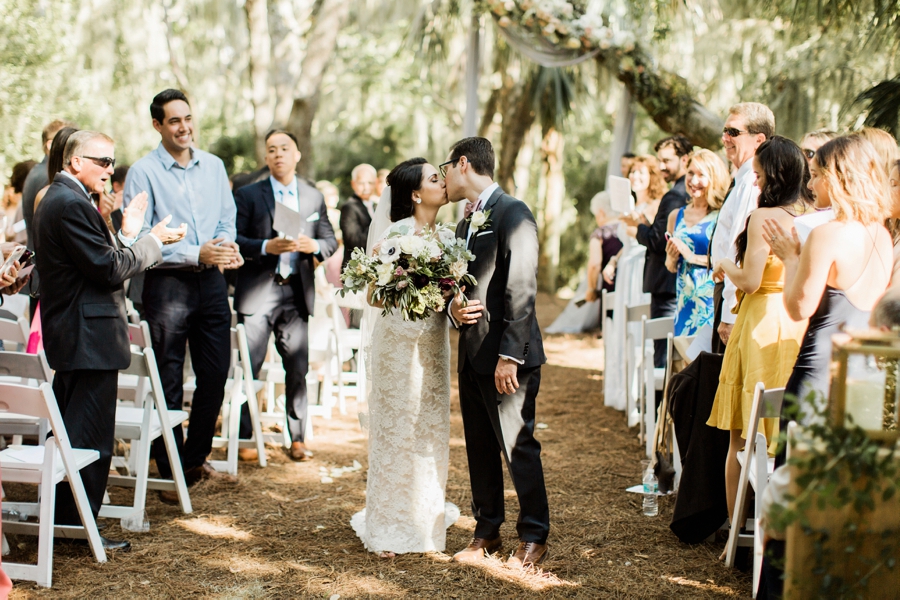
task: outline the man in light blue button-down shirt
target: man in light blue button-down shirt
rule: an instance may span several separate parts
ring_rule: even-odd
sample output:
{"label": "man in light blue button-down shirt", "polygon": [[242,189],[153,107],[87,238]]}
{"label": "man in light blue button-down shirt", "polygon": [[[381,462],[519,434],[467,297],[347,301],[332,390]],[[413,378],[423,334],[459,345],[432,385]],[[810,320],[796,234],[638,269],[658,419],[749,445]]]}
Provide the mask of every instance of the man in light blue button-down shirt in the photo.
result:
{"label": "man in light blue button-down shirt", "polygon": [[[146,275],[142,300],[169,409],[180,409],[183,401],[183,373],[186,345],[189,341],[196,385],[192,400],[190,431],[186,442],[180,425],[174,431],[188,485],[210,477],[237,481],[233,477],[216,473],[207,462],[223,397],[230,361],[230,333],[231,315],[223,269],[239,268],[243,263],[235,238],[235,206],[223,163],[218,157],[193,147],[193,130],[190,106],[182,91],[166,90],[155,96],[150,108],[154,128],[160,133],[161,142],[157,148],[136,162],[128,171],[123,200],[126,207],[141,190],[149,193],[143,235],[162,218],[171,213],[175,223],[187,223],[187,235],[184,240],[163,248],[163,263]],[[172,471],[160,437],[152,449],[163,478],[171,477]],[[177,503],[177,496],[172,492],[164,491],[159,495],[164,502]]]}

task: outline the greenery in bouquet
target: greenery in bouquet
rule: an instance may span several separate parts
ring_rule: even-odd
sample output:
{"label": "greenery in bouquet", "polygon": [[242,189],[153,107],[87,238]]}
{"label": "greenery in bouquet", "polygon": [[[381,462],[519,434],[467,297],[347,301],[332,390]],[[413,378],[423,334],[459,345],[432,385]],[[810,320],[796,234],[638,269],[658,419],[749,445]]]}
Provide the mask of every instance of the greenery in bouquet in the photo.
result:
{"label": "greenery in bouquet", "polygon": [[443,312],[447,298],[460,294],[463,284],[476,285],[476,280],[468,271],[468,262],[474,259],[474,255],[466,249],[465,239],[457,238],[451,225],[439,224],[433,229],[427,228],[417,232],[412,226],[400,226],[379,243],[370,257],[362,248],[355,248],[341,276],[343,284],[342,294],[361,292],[369,295],[372,304],[383,307],[383,315],[389,314],[397,308],[404,320],[413,321],[427,317],[432,312]]}

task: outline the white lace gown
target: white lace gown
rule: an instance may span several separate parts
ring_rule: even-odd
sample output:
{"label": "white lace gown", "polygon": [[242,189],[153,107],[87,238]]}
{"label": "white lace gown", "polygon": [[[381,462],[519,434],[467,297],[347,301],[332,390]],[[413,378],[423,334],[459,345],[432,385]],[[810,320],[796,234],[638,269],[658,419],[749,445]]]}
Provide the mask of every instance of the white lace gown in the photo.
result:
{"label": "white lace gown", "polygon": [[368,551],[376,552],[415,553],[445,550],[446,528],[458,519],[460,512],[455,505],[445,502],[445,490],[448,472],[450,422],[450,350],[448,324],[445,316],[433,314],[424,320],[406,323],[396,311],[388,316],[376,316],[367,366],[372,385],[368,398],[369,410],[368,475],[365,508],[352,517],[351,525]]}

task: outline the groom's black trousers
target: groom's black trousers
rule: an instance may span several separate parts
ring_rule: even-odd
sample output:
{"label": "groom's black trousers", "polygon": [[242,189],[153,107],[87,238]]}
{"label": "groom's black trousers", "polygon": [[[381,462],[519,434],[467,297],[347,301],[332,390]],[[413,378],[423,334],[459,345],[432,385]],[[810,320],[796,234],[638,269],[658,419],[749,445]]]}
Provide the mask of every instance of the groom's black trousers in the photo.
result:
{"label": "groom's black trousers", "polygon": [[472,508],[476,523],[474,537],[493,539],[497,537],[505,516],[504,500],[503,463],[505,458],[519,501],[520,511],[516,527],[520,541],[546,543],[549,531],[549,510],[540,455],[541,445],[534,437],[535,405],[541,378],[540,367],[519,370],[517,376],[519,387],[514,395],[501,395],[496,389],[493,374],[487,375],[477,374],[467,360],[459,375],[460,403],[464,426],[467,454],[473,498]]}

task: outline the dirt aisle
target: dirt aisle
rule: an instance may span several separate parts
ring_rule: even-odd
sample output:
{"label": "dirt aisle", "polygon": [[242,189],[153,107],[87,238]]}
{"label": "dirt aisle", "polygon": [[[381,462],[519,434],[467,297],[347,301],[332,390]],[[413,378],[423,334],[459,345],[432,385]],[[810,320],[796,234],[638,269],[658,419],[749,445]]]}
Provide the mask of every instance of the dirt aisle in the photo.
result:
{"label": "dirt aisle", "polygon": [[[184,516],[152,495],[147,499],[151,532],[127,535],[134,547],[130,553],[112,555],[107,564],[93,563],[86,549],[56,547],[53,591],[22,583],[15,586],[12,598],[124,598],[147,597],[333,598],[384,597],[465,598],[546,596],[596,598],[749,597],[750,578],[715,562],[722,545],[685,546],[668,530],[673,501],[663,498],[659,518],[642,517],[639,496],[624,493],[624,488],[638,482],[641,453],[634,433],[626,430],[624,414],[602,407],[602,342],[590,336],[553,336],[546,340],[550,363],[544,368],[536,419],[548,427],[539,431],[551,512],[551,556],[542,575],[516,575],[494,560],[479,569],[450,563],[450,555],[467,544],[474,526],[469,507],[469,485],[455,377],[452,404],[451,461],[447,495],[465,515],[448,532],[446,554],[407,555],[382,561],[365,552],[349,525],[350,517],[365,505],[366,444],[351,402],[349,414],[329,421],[316,420],[315,461],[301,464],[292,463],[279,451],[271,449],[268,469],[241,464],[241,484],[233,490],[202,483],[192,490],[193,514]],[[507,522],[501,531],[508,551],[514,546],[517,503],[507,480]],[[37,547],[32,537],[10,537],[13,553],[7,560],[33,560]],[[560,301],[543,297],[539,309],[540,323],[548,325],[560,308]],[[116,522],[110,520],[104,535],[114,538],[124,537]],[[356,459],[363,469],[340,473],[331,470],[351,466]],[[6,486],[11,497],[21,497],[22,488]]]}

